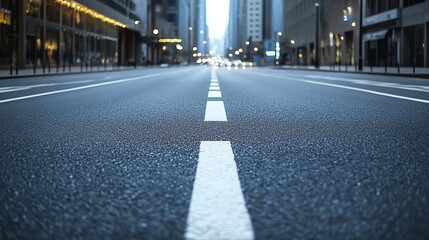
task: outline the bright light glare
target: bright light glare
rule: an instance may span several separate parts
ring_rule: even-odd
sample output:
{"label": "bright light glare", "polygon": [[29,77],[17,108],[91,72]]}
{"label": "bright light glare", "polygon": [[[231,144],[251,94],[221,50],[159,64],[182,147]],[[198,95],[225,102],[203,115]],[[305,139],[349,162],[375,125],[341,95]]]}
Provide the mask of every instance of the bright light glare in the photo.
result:
{"label": "bright light glare", "polygon": [[[230,0],[206,0],[206,8],[207,24],[209,27],[209,38],[216,38],[220,39],[224,37],[225,31],[228,25],[229,11],[229,4]],[[193,2],[198,2],[197,0]],[[235,1],[237,0],[232,0]]]}

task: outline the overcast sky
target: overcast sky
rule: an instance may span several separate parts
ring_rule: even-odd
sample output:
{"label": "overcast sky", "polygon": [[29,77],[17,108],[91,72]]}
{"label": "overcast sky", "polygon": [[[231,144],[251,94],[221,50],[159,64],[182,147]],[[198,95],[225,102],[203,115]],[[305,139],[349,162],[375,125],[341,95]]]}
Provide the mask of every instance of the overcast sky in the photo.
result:
{"label": "overcast sky", "polygon": [[229,12],[229,0],[206,0],[207,18],[207,24],[209,27],[209,37],[212,38],[224,38],[224,36],[228,22]]}

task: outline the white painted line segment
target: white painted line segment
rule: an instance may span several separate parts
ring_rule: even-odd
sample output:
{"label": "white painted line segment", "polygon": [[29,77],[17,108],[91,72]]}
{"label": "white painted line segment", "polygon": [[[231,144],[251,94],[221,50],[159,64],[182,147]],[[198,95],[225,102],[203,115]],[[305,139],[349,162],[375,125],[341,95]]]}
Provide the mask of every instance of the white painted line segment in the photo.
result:
{"label": "white painted line segment", "polygon": [[219,92],[220,88],[221,87],[212,86],[208,89],[211,90],[218,90]]}
{"label": "white painted line segment", "polygon": [[397,95],[385,93],[364,89],[352,87],[345,86],[341,85],[326,83],[314,81],[306,80],[301,80],[308,83],[309,83],[327,86],[345,89],[363,92],[389,97],[400,99],[408,100],[418,102],[429,104],[429,100],[420,99],[408,97]]}
{"label": "white painted line segment", "polygon": [[161,74],[153,74],[149,75],[138,77],[124,79],[113,81],[106,82],[78,87],[66,89],[59,90],[48,92],[31,95],[1,100],[0,99],[0,104],[15,101],[33,98],[50,95],[62,93],[75,91],[92,88],[109,85],[115,84],[132,81],[148,78],[160,75]]}
{"label": "white painted line segment", "polygon": [[206,107],[205,117],[204,121],[227,121],[226,110],[225,112],[224,102],[222,101],[208,101]]}
{"label": "white painted line segment", "polygon": [[304,77],[306,77],[314,79],[323,79],[335,81],[347,82],[355,84],[364,85],[374,86],[379,87],[393,88],[398,89],[414,91],[427,92],[429,92],[429,86],[421,85],[408,85],[396,83],[388,82],[381,82],[362,79],[357,79],[332,77],[315,75],[307,75]]}
{"label": "white painted line segment", "polygon": [[93,80],[84,80],[82,81],[61,82],[55,83],[42,84],[23,86],[16,86],[4,87],[0,88],[0,93],[5,93],[17,91],[29,90],[34,88],[47,87],[63,85],[82,84],[84,83],[93,82]]}
{"label": "white painted line segment", "polygon": [[212,79],[211,82],[214,83],[218,83],[218,80],[216,79]]}
{"label": "white painted line segment", "polygon": [[238,176],[236,164],[234,160],[234,155],[229,141],[202,141],[200,147],[200,152],[188,217],[185,238],[189,240],[198,239],[231,239],[250,240],[254,239],[253,229],[250,217],[246,207]]}
{"label": "white painted line segment", "polygon": [[210,83],[210,86],[215,86],[213,87],[219,86],[219,83]]}
{"label": "white painted line segment", "polygon": [[209,91],[208,96],[210,98],[221,98],[222,96],[221,91]]}
{"label": "white painted line segment", "polygon": [[270,74],[266,74],[252,73],[254,74],[262,76],[270,76],[270,77],[283,79],[297,81],[306,82],[306,83],[322,85],[326,86],[339,88],[357,91],[373,94],[383,96],[395,98],[405,100],[424,103],[428,104],[429,100],[407,97],[399,95],[384,93],[382,92],[365,89],[353,87],[350,87],[342,85],[333,84],[314,81],[297,78],[283,77]]}

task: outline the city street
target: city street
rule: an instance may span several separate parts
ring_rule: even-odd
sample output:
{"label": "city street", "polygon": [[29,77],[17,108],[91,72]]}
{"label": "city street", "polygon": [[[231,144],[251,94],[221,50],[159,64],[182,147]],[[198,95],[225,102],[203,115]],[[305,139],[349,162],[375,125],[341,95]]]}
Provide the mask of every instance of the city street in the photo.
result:
{"label": "city street", "polygon": [[429,239],[429,80],[407,77],[265,68],[190,66],[186,67],[152,68],[124,71],[42,76],[0,80],[0,239]]}

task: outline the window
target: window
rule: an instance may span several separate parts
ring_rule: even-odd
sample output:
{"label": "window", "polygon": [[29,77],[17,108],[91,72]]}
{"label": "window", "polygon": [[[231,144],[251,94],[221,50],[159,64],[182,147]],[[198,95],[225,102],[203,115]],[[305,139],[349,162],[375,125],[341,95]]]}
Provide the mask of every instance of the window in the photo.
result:
{"label": "window", "polygon": [[405,36],[404,40],[405,44],[404,53],[404,65],[408,66],[412,66],[414,65],[418,67],[423,67],[424,63],[424,46],[423,48],[424,40],[424,24],[408,27],[404,29]]}
{"label": "window", "polygon": [[410,6],[416,4],[424,2],[424,0],[404,0],[404,7]]}
{"label": "window", "polygon": [[30,16],[32,16],[38,18],[42,18],[42,14],[41,16],[42,10],[42,0],[34,0],[32,1],[26,1],[26,14]]}
{"label": "window", "polygon": [[[367,9],[366,7],[367,12],[367,16],[375,15],[375,14],[387,11],[393,9],[394,9],[399,7],[398,0],[367,0]],[[415,0],[407,0],[410,1],[417,1]],[[418,0],[420,1],[422,0]]]}

